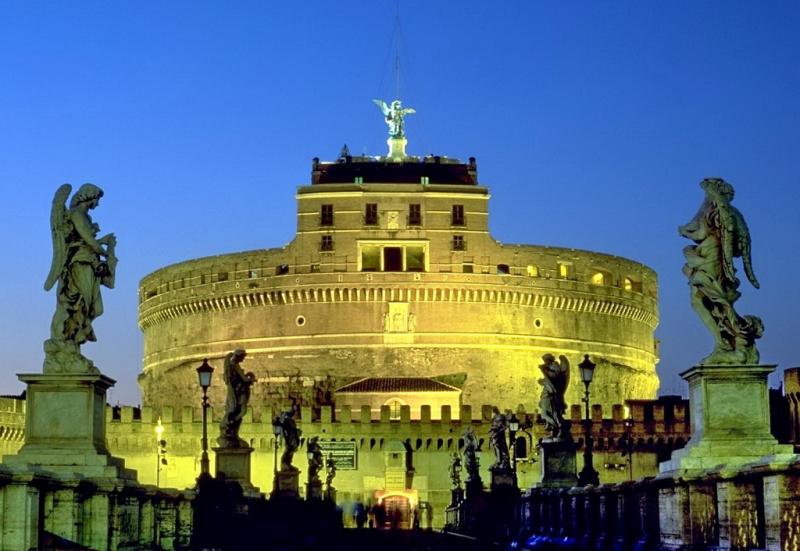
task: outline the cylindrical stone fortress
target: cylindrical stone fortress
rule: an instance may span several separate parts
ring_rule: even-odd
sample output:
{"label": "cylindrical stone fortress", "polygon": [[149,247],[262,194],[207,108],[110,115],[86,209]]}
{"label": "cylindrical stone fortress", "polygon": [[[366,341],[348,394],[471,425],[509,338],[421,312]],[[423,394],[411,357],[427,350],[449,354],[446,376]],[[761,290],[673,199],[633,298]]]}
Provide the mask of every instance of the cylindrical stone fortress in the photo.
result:
{"label": "cylindrical stone fortress", "polygon": [[[653,334],[658,322],[656,274],[644,265],[619,257],[571,249],[497,243],[488,232],[488,188],[478,185],[475,159],[466,164],[440,157],[408,158],[401,162],[344,156],[332,164],[314,160],[311,185],[298,188],[298,230],[296,238],[284,248],[245,252],[192,260],[169,266],[145,277],[140,284],[140,326],[144,334],[144,363],[140,381],[145,405],[193,405],[199,399],[195,369],[206,356],[219,367],[224,354],[240,346],[250,353],[244,367],[258,376],[250,404],[274,404],[290,394],[306,405],[330,402],[331,390],[362,377],[434,377],[462,389],[462,403],[535,408],[540,390],[538,366],[544,353],[565,354],[572,362],[572,382],[566,398],[576,404],[583,392],[576,366],[587,352],[598,365],[591,400],[609,407],[630,398],[654,398],[658,387],[656,343]],[[225,386],[218,380],[211,390],[212,405],[222,406]]]}

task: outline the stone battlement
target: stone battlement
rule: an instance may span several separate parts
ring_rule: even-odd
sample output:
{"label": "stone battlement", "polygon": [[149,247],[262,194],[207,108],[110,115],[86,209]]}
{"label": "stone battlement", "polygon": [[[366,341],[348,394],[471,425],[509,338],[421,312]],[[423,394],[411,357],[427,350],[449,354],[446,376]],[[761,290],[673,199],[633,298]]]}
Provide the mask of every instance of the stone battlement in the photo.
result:
{"label": "stone battlement", "polygon": [[[399,419],[391,419],[390,406],[381,406],[380,419],[374,419],[368,405],[355,412],[348,405],[336,410],[331,406],[322,406],[317,413],[309,407],[301,408],[298,426],[319,435],[331,434],[332,438],[348,438],[355,435],[413,434],[461,436],[464,427],[470,425],[481,435],[488,430],[491,419],[492,405],[486,405],[476,408],[463,404],[455,416],[450,406],[440,406],[441,419],[432,419],[430,405],[422,405],[420,418],[411,420],[410,406],[401,406]],[[638,438],[677,438],[688,439],[690,428],[686,400],[671,397],[659,400],[638,400],[612,406],[610,417],[601,405],[593,405],[591,410],[595,437],[623,435],[628,430]],[[202,409],[184,406],[176,411],[172,406],[165,406],[156,411],[150,407],[139,408],[128,406],[113,408],[109,406],[106,411],[109,438],[121,438],[120,443],[130,440],[130,444],[136,446],[140,436],[146,438],[153,437],[158,418],[171,438],[196,438],[201,432]],[[24,431],[25,400],[2,398],[0,402],[0,439],[21,441]],[[241,434],[272,443],[271,421],[279,412],[268,407],[248,408],[242,425]],[[580,424],[583,418],[583,406],[573,405],[570,410],[574,437],[580,441]],[[527,413],[533,426],[528,429],[536,439],[546,436],[544,425],[537,413]],[[211,432],[221,419],[221,412],[209,408]],[[630,429],[626,426],[625,409],[628,408]],[[517,416],[523,421],[526,414],[518,412]]]}

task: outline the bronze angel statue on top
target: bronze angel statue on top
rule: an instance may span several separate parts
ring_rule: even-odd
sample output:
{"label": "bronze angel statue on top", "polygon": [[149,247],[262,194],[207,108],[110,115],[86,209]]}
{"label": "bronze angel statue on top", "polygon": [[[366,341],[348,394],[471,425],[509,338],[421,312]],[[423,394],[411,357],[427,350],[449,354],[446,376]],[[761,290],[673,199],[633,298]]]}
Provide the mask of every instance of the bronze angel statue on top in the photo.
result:
{"label": "bronze angel statue on top", "polygon": [[46,356],[44,364],[44,372],[98,373],[97,369],[90,360],[81,355],[80,347],[84,342],[97,340],[91,323],[104,312],[99,286],[114,287],[117,259],[115,255],[116,239],[113,233],[98,237],[99,225],[93,222],[89,212],[98,206],[103,190],[87,182],[71,197],[68,208],[66,202],[72,190],[70,183],[60,186],[54,197],[51,212],[51,227],[53,246],[53,256],[51,268],[44,285],[44,290],[49,290],[57,283],[56,296],[57,300],[56,311],[51,322],[51,335],[44,345]]}
{"label": "bronze angel statue on top", "polygon": [[759,284],[754,274],[751,259],[751,242],[748,228],[742,215],[731,203],[734,197],[734,189],[730,184],[719,178],[706,178],[700,184],[706,195],[698,212],[690,222],[678,228],[680,235],[691,240],[695,243],[684,248],[685,263],[683,272],[689,280],[692,306],[716,340],[713,352],[701,361],[702,365],[724,364],[729,365],[741,364],[746,365],[758,364],[760,356],[754,342],[763,335],[764,328],[761,319],[752,315],[741,316],[734,310],[734,304],[741,294],[738,290],[740,282],[736,275],[734,258],[741,257],[746,277],[755,288],[759,288]]}
{"label": "bronze angel statue on top", "polygon": [[404,125],[404,116],[416,113],[415,109],[411,108],[403,108],[400,100],[395,100],[388,104],[382,100],[374,99],[373,101],[381,110],[385,118],[385,121],[388,126],[389,137],[393,139],[405,138]]}

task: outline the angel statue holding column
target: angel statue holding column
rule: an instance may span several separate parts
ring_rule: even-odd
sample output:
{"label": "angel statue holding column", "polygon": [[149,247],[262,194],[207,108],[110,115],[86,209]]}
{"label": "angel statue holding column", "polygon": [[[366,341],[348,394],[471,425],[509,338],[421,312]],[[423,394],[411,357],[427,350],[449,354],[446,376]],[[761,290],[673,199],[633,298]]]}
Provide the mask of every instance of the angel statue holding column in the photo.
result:
{"label": "angel statue holding column", "polygon": [[89,212],[98,206],[103,190],[87,182],[72,196],[67,207],[67,200],[72,190],[71,184],[64,184],[56,191],[51,210],[51,228],[53,244],[53,256],[51,268],[44,285],[46,292],[56,285],[56,310],[51,323],[51,336],[44,344],[45,353],[44,372],[98,373],[97,369],[90,360],[81,355],[80,347],[84,342],[97,340],[91,323],[104,312],[99,286],[114,287],[117,259],[115,255],[116,237],[110,233],[98,238],[99,225],[93,222]]}
{"label": "angel statue holding column", "polygon": [[382,100],[374,99],[373,101],[381,110],[385,118],[385,121],[388,126],[389,137],[393,139],[405,138],[404,125],[404,119],[405,115],[417,113],[414,108],[403,108],[400,100],[395,100],[388,104]]}

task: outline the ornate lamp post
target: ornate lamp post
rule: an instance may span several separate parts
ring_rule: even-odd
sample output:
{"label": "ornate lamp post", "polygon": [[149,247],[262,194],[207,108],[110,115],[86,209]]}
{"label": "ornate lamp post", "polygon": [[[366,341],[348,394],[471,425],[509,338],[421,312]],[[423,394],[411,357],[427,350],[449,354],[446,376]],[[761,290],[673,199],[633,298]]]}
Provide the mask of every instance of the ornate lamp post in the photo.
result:
{"label": "ornate lamp post", "polygon": [[202,389],[202,435],[201,476],[210,476],[209,460],[208,453],[207,422],[207,410],[209,406],[208,402],[207,391],[210,385],[214,368],[209,364],[207,359],[204,359],[202,365],[195,370],[198,372],[199,384]]}
{"label": "ornate lamp post", "polygon": [[585,417],[584,424],[585,434],[584,465],[578,476],[578,484],[581,486],[592,485],[599,486],[599,474],[593,467],[593,454],[592,421],[590,413],[590,395],[589,388],[593,378],[593,375],[596,365],[588,359],[590,355],[586,354],[583,361],[578,365],[581,377],[585,387],[584,397],[582,400],[585,404]]}
{"label": "ornate lamp post", "polygon": [[279,440],[282,433],[282,428],[279,422],[279,418],[275,417],[272,422],[272,427],[274,438],[274,458],[273,473],[274,477],[273,484],[273,490],[277,495],[278,485],[278,479],[277,475],[278,471],[277,467],[279,443]]}
{"label": "ornate lamp post", "polygon": [[511,464],[514,475],[515,483],[517,474],[516,465],[516,435],[520,427],[519,421],[515,413],[512,413],[508,420],[508,424],[510,443]]}
{"label": "ornate lamp post", "polygon": [[633,419],[630,413],[630,408],[625,405],[625,417],[624,421],[625,435],[625,441],[626,447],[625,451],[628,460],[629,480],[633,481],[633,455],[632,457],[633,449]]}

